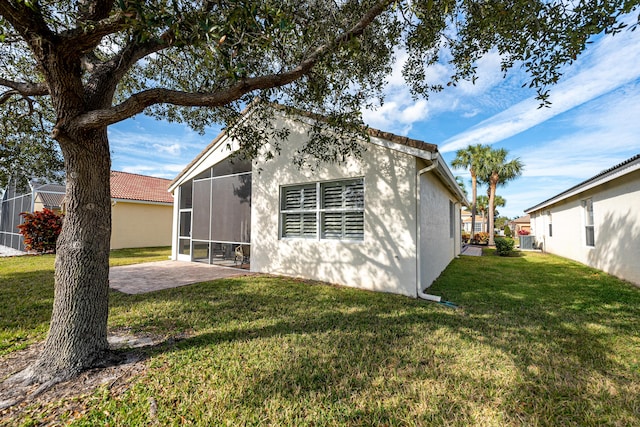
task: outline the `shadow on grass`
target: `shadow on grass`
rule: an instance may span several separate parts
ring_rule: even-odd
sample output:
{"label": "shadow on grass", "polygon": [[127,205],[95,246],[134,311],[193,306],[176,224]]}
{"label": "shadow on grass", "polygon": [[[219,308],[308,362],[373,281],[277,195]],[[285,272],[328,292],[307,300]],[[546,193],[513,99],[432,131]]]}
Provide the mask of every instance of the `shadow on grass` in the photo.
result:
{"label": "shadow on grass", "polygon": [[[226,279],[141,295],[110,294],[110,327],[167,336],[167,341],[144,349],[151,368],[126,398],[129,419],[114,419],[123,425],[148,416],[148,395],[157,399],[161,424],[183,417],[197,424],[268,424],[340,424],[379,425],[417,424],[570,425],[633,425],[638,418],[637,403],[640,399],[640,338],[637,327],[640,316],[640,290],[605,274],[556,257],[528,253],[521,258],[465,257],[454,261],[429,290],[461,306],[459,310],[398,296],[266,276]],[[92,420],[104,424],[103,412],[114,414],[113,408],[98,406]],[[34,292],[38,312],[50,312],[50,304],[45,311]],[[112,399],[102,404],[116,407],[123,402]],[[37,325],[30,320],[19,314],[24,324]],[[211,415],[212,408],[225,412]]]}
{"label": "shadow on grass", "polygon": [[[408,298],[326,286],[309,286],[296,281],[274,278],[230,279],[135,298],[134,305],[124,299],[114,302],[114,310],[146,306],[148,315],[132,318],[131,327],[142,329],[192,330],[195,336],[179,342],[149,349],[151,354],[170,358],[187,353],[191,369],[206,369],[211,362],[222,372],[242,360],[242,376],[251,379],[239,384],[235,402],[250,412],[258,412],[276,395],[288,402],[298,400],[337,404],[329,420],[344,423],[370,422],[397,424],[399,414],[412,409],[398,409],[397,398],[412,401],[429,400],[418,415],[421,421],[450,423],[459,418],[472,423],[479,410],[493,412],[496,420],[514,423],[585,425],[634,420],[639,393],[635,385],[640,379],[637,363],[637,320],[640,316],[640,291],[594,271],[553,258],[534,266],[525,258],[499,259],[498,264],[483,262],[481,258],[466,258],[455,262],[431,288],[464,307],[456,311]],[[349,405],[354,395],[368,396],[365,404]],[[378,392],[390,398],[388,402],[375,404]],[[461,272],[478,276],[458,282]],[[265,348],[274,353],[270,356],[259,355]]]}

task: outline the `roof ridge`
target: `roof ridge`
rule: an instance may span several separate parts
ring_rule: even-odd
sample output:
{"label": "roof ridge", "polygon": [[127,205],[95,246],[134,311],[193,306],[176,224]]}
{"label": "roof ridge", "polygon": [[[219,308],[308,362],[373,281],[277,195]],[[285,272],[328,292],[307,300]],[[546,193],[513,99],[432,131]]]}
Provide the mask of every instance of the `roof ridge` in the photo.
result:
{"label": "roof ridge", "polygon": [[136,173],[122,171],[112,170],[109,172],[114,173],[119,173],[123,174],[139,176],[141,177],[148,178],[157,179],[165,181],[171,181],[170,179],[157,177],[149,175],[147,175]]}
{"label": "roof ridge", "polygon": [[[525,213],[533,211],[535,209],[539,209],[545,206],[550,202],[555,199],[559,198],[564,195],[568,194],[577,189],[583,186],[623,167],[635,161],[640,159],[640,153],[615,165],[606,169],[587,179],[582,181],[571,187],[539,203],[527,209],[525,209]],[[564,200],[562,198],[558,200]]]}
{"label": "roof ridge", "polygon": [[[420,140],[383,131],[364,124],[362,130],[370,136],[383,139],[412,148],[432,152],[437,152],[437,145]],[[188,165],[186,165],[170,183],[169,187],[173,186],[192,167],[212,148],[225,136],[229,134],[225,127],[219,134],[196,155]],[[328,117],[319,114],[280,104],[273,102],[268,102],[268,105],[272,107],[276,110],[283,111],[287,114],[289,113],[317,120],[328,121]],[[253,100],[239,115],[246,116],[257,101]]]}

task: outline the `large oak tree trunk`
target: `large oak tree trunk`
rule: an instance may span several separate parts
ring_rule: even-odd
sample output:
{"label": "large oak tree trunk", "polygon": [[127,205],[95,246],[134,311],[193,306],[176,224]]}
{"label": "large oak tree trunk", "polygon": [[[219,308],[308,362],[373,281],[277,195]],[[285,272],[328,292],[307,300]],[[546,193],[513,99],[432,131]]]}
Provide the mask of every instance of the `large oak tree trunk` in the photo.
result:
{"label": "large oak tree trunk", "polygon": [[107,335],[109,255],[111,227],[110,164],[109,147],[106,128],[86,132],[75,138],[66,137],[58,139],[65,158],[66,179],[65,216],[63,228],[58,240],[55,267],[55,294],[50,329],[41,355],[31,370],[30,381],[41,382],[70,377],[102,360],[108,351]]}

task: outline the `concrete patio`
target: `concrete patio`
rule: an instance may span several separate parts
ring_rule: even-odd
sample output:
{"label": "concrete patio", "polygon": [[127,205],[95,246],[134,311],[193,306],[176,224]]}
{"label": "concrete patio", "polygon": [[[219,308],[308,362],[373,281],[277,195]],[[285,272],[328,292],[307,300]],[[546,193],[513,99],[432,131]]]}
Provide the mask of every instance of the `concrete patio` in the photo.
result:
{"label": "concrete patio", "polygon": [[464,246],[462,250],[461,255],[472,256],[482,256],[482,248],[480,247],[468,245],[469,246]]}
{"label": "concrete patio", "polygon": [[138,294],[178,287],[190,284],[225,278],[250,275],[249,271],[236,268],[231,268],[192,262],[170,261],[154,262],[114,267],[110,268],[109,281],[112,289],[129,294]]}

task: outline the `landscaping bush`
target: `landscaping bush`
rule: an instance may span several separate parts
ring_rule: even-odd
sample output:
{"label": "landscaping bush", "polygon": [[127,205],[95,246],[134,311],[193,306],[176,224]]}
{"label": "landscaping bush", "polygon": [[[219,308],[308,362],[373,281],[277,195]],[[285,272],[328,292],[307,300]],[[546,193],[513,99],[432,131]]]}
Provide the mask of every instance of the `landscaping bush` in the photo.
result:
{"label": "landscaping bush", "polygon": [[530,231],[525,229],[522,229],[518,231],[518,235],[529,235],[530,233]]}
{"label": "landscaping bush", "polygon": [[464,232],[463,231],[461,237],[463,242],[468,242],[471,236],[470,237],[470,233]]}
{"label": "landscaping bush", "polygon": [[504,235],[507,237],[512,237],[512,233],[510,227],[507,225],[505,225],[504,228]]}
{"label": "landscaping bush", "polygon": [[485,232],[479,232],[474,235],[474,241],[479,244],[487,244],[489,239],[489,234]]}
{"label": "landscaping bush", "polygon": [[495,241],[496,251],[498,255],[503,256],[508,256],[513,253],[513,249],[515,244],[514,240],[510,238],[496,238]]}
{"label": "landscaping bush", "polygon": [[24,218],[24,222],[18,226],[20,232],[24,237],[25,248],[30,251],[35,251],[39,253],[55,253],[57,239],[62,229],[63,216],[45,208],[41,211],[34,212],[33,214],[26,212],[19,214]]}

